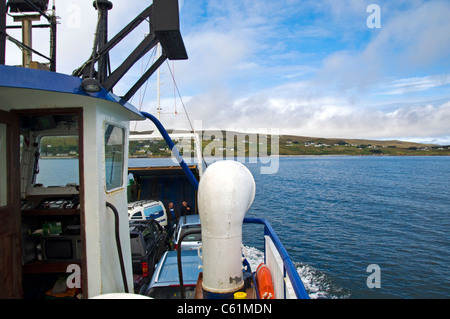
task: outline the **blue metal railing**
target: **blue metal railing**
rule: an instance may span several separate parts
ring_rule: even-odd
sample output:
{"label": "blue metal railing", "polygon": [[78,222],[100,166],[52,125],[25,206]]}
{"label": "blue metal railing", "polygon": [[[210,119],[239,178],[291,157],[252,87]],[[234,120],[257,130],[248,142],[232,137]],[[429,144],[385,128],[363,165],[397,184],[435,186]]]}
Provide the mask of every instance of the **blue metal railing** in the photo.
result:
{"label": "blue metal railing", "polygon": [[297,271],[289,255],[276,234],[274,230],[267,220],[258,218],[244,218],[244,223],[260,224],[264,225],[264,234],[269,236],[272,240],[275,246],[283,261],[284,268],[293,286],[294,291],[298,299],[309,299],[309,296]]}

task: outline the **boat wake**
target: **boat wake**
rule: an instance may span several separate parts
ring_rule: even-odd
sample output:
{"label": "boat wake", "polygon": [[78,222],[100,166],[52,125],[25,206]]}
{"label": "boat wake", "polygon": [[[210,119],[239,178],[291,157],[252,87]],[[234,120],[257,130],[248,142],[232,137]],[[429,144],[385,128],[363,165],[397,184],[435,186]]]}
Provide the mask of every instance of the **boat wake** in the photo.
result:
{"label": "boat wake", "polygon": [[[307,264],[294,262],[294,264],[311,299],[333,299],[350,298],[350,293],[336,283],[326,274]],[[251,267],[252,271],[255,271],[260,263],[264,262],[264,253],[255,247],[244,246],[247,252],[247,259]]]}

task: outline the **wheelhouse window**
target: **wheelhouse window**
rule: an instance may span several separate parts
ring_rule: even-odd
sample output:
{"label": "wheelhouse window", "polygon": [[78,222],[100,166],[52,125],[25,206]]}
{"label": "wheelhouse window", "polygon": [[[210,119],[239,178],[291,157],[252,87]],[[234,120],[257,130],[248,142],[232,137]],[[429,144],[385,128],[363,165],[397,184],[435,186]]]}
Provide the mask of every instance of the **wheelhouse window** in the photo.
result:
{"label": "wheelhouse window", "polygon": [[105,123],[105,137],[104,141],[105,149],[105,165],[106,189],[107,191],[122,187],[123,183],[124,157],[124,150],[125,132],[123,128],[118,127],[111,124]]}
{"label": "wheelhouse window", "polygon": [[[59,113],[49,110],[35,114],[24,114],[20,115],[20,137],[21,187],[22,196],[36,195],[41,194],[50,188],[57,187],[55,192],[66,191],[72,192],[73,187],[78,188],[80,183],[79,168],[80,164],[79,159],[80,151],[79,130],[78,125],[80,119],[76,112],[72,113]],[[69,187],[70,189],[63,190],[62,187]]]}
{"label": "wheelhouse window", "polygon": [[79,161],[78,157],[79,153],[78,136],[43,136],[40,140],[39,144],[40,148],[39,152],[35,152],[34,156],[35,158],[34,163],[35,185],[47,187],[52,186],[60,186],[79,185]]}

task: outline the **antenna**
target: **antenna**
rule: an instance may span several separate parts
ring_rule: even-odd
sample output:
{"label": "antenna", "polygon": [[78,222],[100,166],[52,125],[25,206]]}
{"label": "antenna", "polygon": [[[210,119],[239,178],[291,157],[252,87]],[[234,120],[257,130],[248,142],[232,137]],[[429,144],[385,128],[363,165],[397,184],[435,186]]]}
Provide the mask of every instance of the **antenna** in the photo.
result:
{"label": "antenna", "polygon": [[6,42],[6,1],[1,0],[3,1],[0,1],[0,64],[3,65],[5,64]]}
{"label": "antenna", "polygon": [[[157,73],[157,110],[158,120],[160,120],[161,109],[160,100],[160,79],[161,75],[160,68],[158,68]],[[159,58],[161,55],[161,47],[160,43],[158,43],[157,48],[157,57]]]}
{"label": "antenna", "polygon": [[[112,9],[113,5],[110,1],[106,0],[95,0],[93,4],[95,9],[98,11],[98,16],[99,22],[97,33],[98,39],[96,39],[97,43],[98,51],[102,50],[108,42],[108,11]],[[109,52],[104,53],[106,54],[100,56],[98,60],[98,80],[102,83],[106,80],[108,76],[109,56]]]}

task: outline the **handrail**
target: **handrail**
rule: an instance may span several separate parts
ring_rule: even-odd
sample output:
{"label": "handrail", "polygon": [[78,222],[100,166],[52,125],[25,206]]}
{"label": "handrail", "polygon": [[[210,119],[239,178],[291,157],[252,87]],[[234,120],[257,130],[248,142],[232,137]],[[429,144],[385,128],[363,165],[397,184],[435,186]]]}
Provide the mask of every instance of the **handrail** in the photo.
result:
{"label": "handrail", "polygon": [[198,190],[198,182],[194,175],[184,161],[178,150],[164,127],[158,119],[154,116],[146,112],[141,112],[142,115],[153,122],[170,148],[173,154],[182,168],[190,182],[196,191]]}
{"label": "handrail", "polygon": [[265,234],[270,236],[275,246],[283,261],[284,267],[289,278],[293,284],[293,288],[297,298],[302,299],[309,299],[309,296],[297,271],[289,255],[276,234],[272,227],[266,219],[254,218],[244,218],[244,223],[262,224],[265,228]]}
{"label": "handrail", "polygon": [[197,234],[201,233],[201,230],[197,229],[195,230],[186,231],[184,234],[183,233],[180,237],[177,244],[177,262],[179,278],[181,299],[186,299],[185,296],[185,291],[184,287],[182,270],[181,257],[181,245],[184,238],[188,236],[193,234]]}

